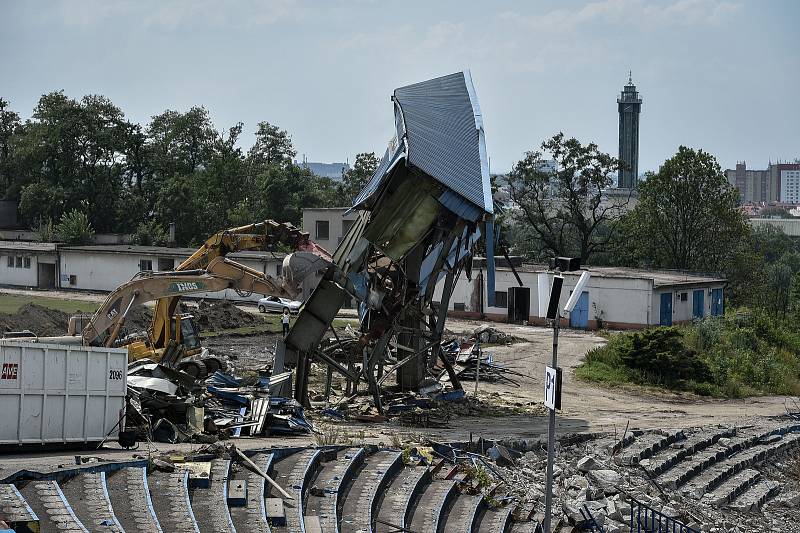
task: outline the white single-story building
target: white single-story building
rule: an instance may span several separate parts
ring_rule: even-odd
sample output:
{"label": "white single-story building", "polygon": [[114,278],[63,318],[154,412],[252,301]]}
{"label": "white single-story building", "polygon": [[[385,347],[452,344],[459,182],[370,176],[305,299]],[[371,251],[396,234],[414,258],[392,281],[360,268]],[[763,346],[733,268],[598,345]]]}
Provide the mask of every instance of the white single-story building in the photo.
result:
{"label": "white single-story building", "polygon": [[[614,329],[637,329],[657,325],[669,325],[688,322],[695,318],[724,314],[724,279],[707,275],[674,271],[657,271],[612,267],[587,267],[591,277],[572,314],[562,320],[562,325],[583,329],[597,329],[603,327]],[[463,272],[457,282],[449,303],[450,315],[506,321],[509,315],[509,291],[520,286],[511,268],[504,266],[496,267],[495,286],[495,304],[491,308],[488,303],[485,263],[476,258],[470,281]],[[515,292],[517,314],[521,308],[529,323],[544,324],[545,320],[539,317],[538,279],[540,274],[548,274],[544,266],[526,264],[515,268],[526,290]],[[565,273],[560,302],[562,310],[581,275],[581,271]],[[547,281],[549,288],[552,278],[551,274]]]}
{"label": "white single-story building", "polygon": [[[172,248],[148,246],[114,245],[65,246],[52,243],[36,243],[13,241],[0,241],[0,285],[28,287],[71,289],[93,291],[112,291],[129,280],[142,270],[161,271],[173,270],[196,250],[189,248]],[[280,275],[285,254],[259,251],[245,251],[230,254],[226,257],[276,278]],[[199,297],[257,301],[262,295],[241,296],[231,289],[218,293],[198,294]]]}
{"label": "white single-story building", "polygon": [[57,245],[53,243],[46,243],[11,241],[0,241],[0,284],[25,287],[48,288],[56,288],[58,279],[58,254]]}

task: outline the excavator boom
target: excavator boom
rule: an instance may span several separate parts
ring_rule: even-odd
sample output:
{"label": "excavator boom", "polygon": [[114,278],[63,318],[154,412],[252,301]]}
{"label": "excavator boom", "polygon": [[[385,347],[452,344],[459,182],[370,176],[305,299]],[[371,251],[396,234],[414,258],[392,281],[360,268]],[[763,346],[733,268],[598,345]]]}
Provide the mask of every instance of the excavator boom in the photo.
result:
{"label": "excavator boom", "polygon": [[[281,223],[269,219],[258,223],[222,230],[209,237],[202,246],[176,268],[177,272],[206,268],[215,258],[224,257],[230,253],[247,250],[270,250],[281,244],[298,251],[310,252],[329,262],[331,258],[329,253],[309,239],[309,234],[300,230],[290,223]],[[175,314],[180,298],[180,294],[166,296],[157,300],[150,331],[154,347],[163,348],[170,337],[170,319]]]}
{"label": "excavator boom", "polygon": [[274,279],[258,271],[222,257],[217,257],[209,262],[205,270],[196,270],[180,272],[141,273],[128,282],[119,287],[107,297],[102,306],[96,311],[88,325],[82,331],[83,345],[112,346],[117,339],[120,330],[132,308],[147,302],[169,298],[179,298],[186,295],[234,289],[239,292],[281,296],[289,296],[288,292]]}

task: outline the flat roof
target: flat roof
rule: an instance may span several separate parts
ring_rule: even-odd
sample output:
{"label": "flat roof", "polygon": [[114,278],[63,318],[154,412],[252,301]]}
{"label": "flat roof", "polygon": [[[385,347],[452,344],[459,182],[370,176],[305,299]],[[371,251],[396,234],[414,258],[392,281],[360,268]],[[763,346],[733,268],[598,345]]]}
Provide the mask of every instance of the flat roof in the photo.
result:
{"label": "flat roof", "polygon": [[[86,245],[82,246],[61,246],[59,249],[65,252],[109,253],[116,254],[142,255],[163,256],[183,256],[187,257],[193,254],[196,250],[195,248],[181,247],[165,247],[130,245]],[[282,252],[273,252],[265,251],[249,250],[229,254],[229,257],[236,258],[253,259],[262,260],[272,258],[281,260],[287,255]]]}
{"label": "flat roof", "polygon": [[24,252],[48,252],[55,253],[57,249],[57,243],[30,242],[31,241],[16,241],[12,240],[10,241],[0,241],[0,249]]}
{"label": "flat roof", "polygon": [[[727,282],[725,278],[703,273],[672,270],[653,270],[623,267],[611,267],[589,266],[582,269],[590,272],[593,277],[612,278],[641,279],[652,280],[654,287],[707,284],[713,283],[718,284]],[[516,268],[517,272],[536,273],[547,272],[548,268],[544,265],[532,264],[524,264]],[[511,268],[498,266],[497,271],[511,272]],[[568,275],[580,275],[580,271],[564,273]]]}

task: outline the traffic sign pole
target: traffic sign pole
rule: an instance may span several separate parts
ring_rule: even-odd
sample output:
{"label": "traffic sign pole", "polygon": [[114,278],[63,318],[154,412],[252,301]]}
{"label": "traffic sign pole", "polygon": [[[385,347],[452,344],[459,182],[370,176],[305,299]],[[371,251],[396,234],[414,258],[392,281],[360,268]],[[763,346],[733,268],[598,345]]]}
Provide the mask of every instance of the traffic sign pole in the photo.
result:
{"label": "traffic sign pole", "polygon": [[[544,533],[551,533],[551,517],[553,486],[553,471],[554,457],[555,435],[556,410],[550,408],[548,430],[548,450],[546,474],[545,508],[544,525]],[[557,313],[554,323],[553,330],[553,339],[552,368],[557,370],[558,356],[558,340],[560,325],[560,313]],[[555,390],[556,383],[553,384],[555,395],[561,392]]]}

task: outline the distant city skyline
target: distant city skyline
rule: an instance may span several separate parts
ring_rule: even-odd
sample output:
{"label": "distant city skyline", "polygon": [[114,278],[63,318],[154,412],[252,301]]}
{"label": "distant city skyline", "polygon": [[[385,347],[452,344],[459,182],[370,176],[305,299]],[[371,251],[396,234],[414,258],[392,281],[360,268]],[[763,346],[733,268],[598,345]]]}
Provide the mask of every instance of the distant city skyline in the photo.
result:
{"label": "distant city skyline", "polygon": [[618,154],[618,116],[613,100],[630,71],[646,102],[640,133],[639,173],[654,170],[682,144],[714,153],[723,168],[734,168],[737,161],[746,160],[752,168],[765,168],[770,160],[800,158],[800,60],[796,40],[800,3],[788,0],[761,2],[741,0],[622,0],[513,2],[465,9],[455,0],[431,3],[408,0],[399,19],[388,5],[377,1],[245,0],[231,4],[204,0],[95,0],[4,2],[0,92],[23,117],[29,117],[40,94],[61,89],[70,97],[105,94],[133,120],[142,124],[166,109],[186,110],[193,105],[205,105],[219,130],[244,121],[243,147],[251,145],[257,122],[266,120],[290,132],[297,152],[315,162],[351,161],[358,152],[373,151],[381,155],[391,134],[391,93],[394,88],[470,67],[482,109],[493,172],[503,172],[559,130],[614,155]]}

